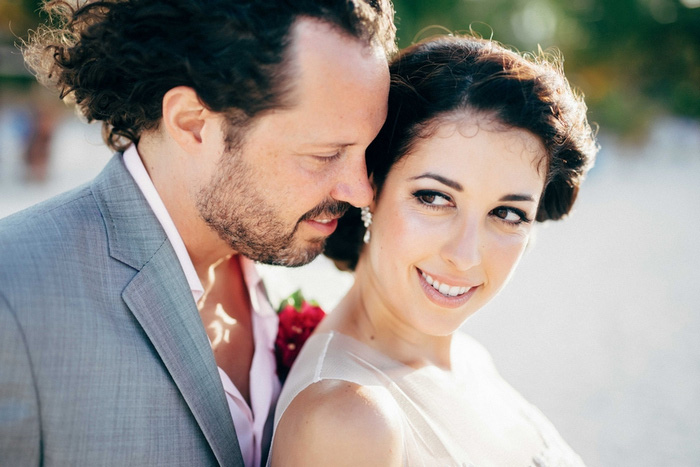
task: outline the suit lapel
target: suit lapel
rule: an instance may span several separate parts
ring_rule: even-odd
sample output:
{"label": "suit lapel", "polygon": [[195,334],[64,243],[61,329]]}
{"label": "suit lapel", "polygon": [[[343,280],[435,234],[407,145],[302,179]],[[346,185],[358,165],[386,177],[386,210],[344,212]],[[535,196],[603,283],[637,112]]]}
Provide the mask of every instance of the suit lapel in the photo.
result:
{"label": "suit lapel", "polygon": [[220,464],[228,466],[244,466],[228,406],[211,348],[187,282],[176,255],[160,224],[122,162],[121,155],[116,155],[93,184],[93,192],[103,214],[107,230],[110,256],[134,268],[138,271],[122,293],[124,301],[141,325],[168,370],[203,432]]}
{"label": "suit lapel", "polygon": [[[242,465],[235,432],[222,385],[208,339],[184,276],[179,268],[175,271],[171,262],[175,252],[168,251],[157,253],[134,278],[121,295],[147,334],[171,375],[195,417],[221,465]],[[172,250],[167,243],[162,249]]]}

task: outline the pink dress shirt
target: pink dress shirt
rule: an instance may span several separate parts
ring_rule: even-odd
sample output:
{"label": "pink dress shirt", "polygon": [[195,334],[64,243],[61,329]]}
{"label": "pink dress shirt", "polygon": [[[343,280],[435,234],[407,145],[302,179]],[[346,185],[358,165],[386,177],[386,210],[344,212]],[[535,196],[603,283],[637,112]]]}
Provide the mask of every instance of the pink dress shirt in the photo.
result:
{"label": "pink dress shirt", "polygon": [[[260,466],[262,457],[262,440],[265,424],[271,408],[280,394],[280,383],[276,373],[276,364],[274,354],[274,344],[278,323],[278,318],[267,298],[262,281],[252,261],[244,257],[239,257],[244,280],[249,293],[251,304],[253,335],[255,348],[250,373],[250,390],[251,406],[249,406],[227,374],[220,367],[218,370],[236,431],[243,459],[246,467]],[[156,190],[134,145],[132,145],[124,153],[123,159],[126,167],[134,179],[163,228],[174,249],[189,285],[195,302],[200,299],[204,291],[182,239]]]}

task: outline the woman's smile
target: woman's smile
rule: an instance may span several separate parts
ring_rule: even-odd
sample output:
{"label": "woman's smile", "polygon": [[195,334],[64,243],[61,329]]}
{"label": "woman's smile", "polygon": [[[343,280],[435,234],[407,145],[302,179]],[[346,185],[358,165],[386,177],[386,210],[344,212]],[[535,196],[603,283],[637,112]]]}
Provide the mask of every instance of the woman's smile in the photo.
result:
{"label": "woman's smile", "polygon": [[387,312],[403,321],[411,331],[438,337],[454,332],[501,289],[523,253],[531,227],[530,217],[534,215],[545,178],[536,168],[545,151],[541,142],[525,130],[498,127],[482,115],[472,115],[457,124],[449,122],[437,127],[429,137],[416,141],[410,154],[392,168],[375,203],[370,243],[357,269],[357,282],[376,281],[371,289],[379,291],[383,305],[375,313]]}
{"label": "woman's smile", "polygon": [[463,306],[471,299],[480,286],[459,286],[457,285],[451,286],[445,283],[441,283],[419,269],[416,268],[418,279],[426,297],[433,303],[441,307],[454,309]]}
{"label": "woman's smile", "polygon": [[467,286],[451,285],[445,282],[441,282],[423,271],[421,271],[422,277],[434,288],[439,291],[442,295],[453,297],[462,295],[472,288],[472,286]]}

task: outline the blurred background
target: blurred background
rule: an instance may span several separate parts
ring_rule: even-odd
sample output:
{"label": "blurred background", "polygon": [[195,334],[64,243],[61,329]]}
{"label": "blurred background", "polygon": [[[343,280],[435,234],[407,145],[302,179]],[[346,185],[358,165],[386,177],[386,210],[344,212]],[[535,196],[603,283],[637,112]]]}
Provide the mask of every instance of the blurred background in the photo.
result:
{"label": "blurred background", "polygon": [[[400,47],[437,33],[473,31],[524,51],[557,47],[565,56],[565,70],[571,82],[586,94],[591,120],[599,124],[602,150],[569,220],[543,225],[512,280],[500,296],[463,326],[489,349],[503,375],[553,421],[563,435],[589,466],[700,466],[700,249],[696,235],[700,227],[700,138],[700,0],[399,0],[395,2]],[[0,218],[94,177],[111,155],[101,141],[99,125],[86,125],[53,94],[34,84],[15,45],[42,20],[36,0],[0,0]],[[322,257],[310,265],[293,271],[266,267],[263,273],[274,281],[273,302],[299,287],[329,311],[352,282],[352,277],[334,270]]]}

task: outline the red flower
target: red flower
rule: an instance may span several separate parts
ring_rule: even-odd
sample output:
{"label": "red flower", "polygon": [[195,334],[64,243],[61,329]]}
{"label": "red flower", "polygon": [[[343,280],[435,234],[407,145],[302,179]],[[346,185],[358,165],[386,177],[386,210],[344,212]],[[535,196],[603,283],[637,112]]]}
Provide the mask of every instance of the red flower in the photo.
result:
{"label": "red flower", "polygon": [[284,381],[293,363],[300,351],[304,343],[326,314],[315,302],[306,302],[298,291],[288,299],[282,303],[278,312],[279,320],[278,332],[275,343],[278,376]]}

